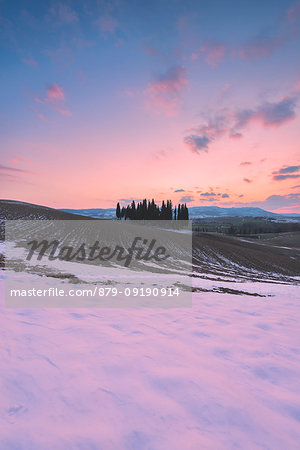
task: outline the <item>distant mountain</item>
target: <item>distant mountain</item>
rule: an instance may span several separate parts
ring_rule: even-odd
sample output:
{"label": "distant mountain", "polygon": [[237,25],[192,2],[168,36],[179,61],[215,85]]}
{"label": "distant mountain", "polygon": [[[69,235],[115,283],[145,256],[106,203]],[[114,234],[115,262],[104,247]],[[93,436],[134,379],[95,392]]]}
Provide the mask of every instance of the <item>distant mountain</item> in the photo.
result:
{"label": "distant mountain", "polygon": [[281,215],[284,215],[285,217],[296,218],[300,218],[300,214],[298,213],[288,213],[284,214]]}
{"label": "distant mountain", "polygon": [[218,217],[226,216],[229,217],[237,216],[242,217],[280,217],[280,215],[275,213],[270,212],[257,207],[238,207],[225,208],[214,206],[205,206],[201,207],[193,207],[189,208],[190,217],[193,218]]}
{"label": "distant mountain", "polygon": [[[280,215],[272,212],[266,211],[260,208],[251,207],[231,208],[223,208],[215,206],[204,206],[202,207],[190,207],[189,210],[190,218],[222,217],[223,216],[240,216],[244,217],[248,216],[253,217],[280,217]],[[62,209],[61,211],[75,214],[79,214],[85,216],[97,218],[115,218],[115,208],[101,209],[93,209]]]}
{"label": "distant mountain", "polygon": [[114,208],[109,208],[105,209],[99,208],[94,208],[90,209],[60,209],[60,211],[85,216],[96,218],[104,218],[108,219],[115,218],[116,216],[116,209]]}

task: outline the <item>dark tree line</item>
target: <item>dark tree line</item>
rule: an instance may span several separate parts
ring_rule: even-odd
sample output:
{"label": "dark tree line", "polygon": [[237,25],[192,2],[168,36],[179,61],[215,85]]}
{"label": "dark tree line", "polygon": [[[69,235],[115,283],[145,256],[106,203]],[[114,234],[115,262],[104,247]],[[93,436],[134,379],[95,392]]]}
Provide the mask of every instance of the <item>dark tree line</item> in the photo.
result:
{"label": "dark tree line", "polygon": [[251,221],[236,225],[231,224],[227,231],[228,234],[234,235],[239,234],[244,235],[259,234],[270,233],[274,233],[291,232],[300,231],[300,222],[295,223],[285,222],[276,222],[266,221],[264,222],[260,220],[256,221],[255,220]]}
{"label": "dark tree line", "polygon": [[134,199],[131,204],[121,208],[119,202],[117,203],[116,212],[116,216],[118,219],[145,220],[188,220],[189,218],[188,208],[187,208],[186,204],[179,204],[178,207],[173,208],[171,200],[163,201],[160,208],[155,202],[153,198],[152,201],[144,199],[143,201],[136,204]]}

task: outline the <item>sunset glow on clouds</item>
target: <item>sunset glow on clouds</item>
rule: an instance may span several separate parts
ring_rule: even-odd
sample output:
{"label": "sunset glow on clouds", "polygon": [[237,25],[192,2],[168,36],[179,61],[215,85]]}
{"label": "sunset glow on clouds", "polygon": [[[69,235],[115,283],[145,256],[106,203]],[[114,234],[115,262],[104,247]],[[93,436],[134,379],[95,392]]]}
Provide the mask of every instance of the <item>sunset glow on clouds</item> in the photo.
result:
{"label": "sunset glow on clouds", "polygon": [[156,81],[149,83],[148,87],[146,91],[150,98],[150,107],[152,105],[157,112],[162,112],[168,115],[173,115],[177,113],[182,102],[180,98],[182,92],[187,84],[186,69],[180,66],[170,68],[165,74],[157,77]]}
{"label": "sunset glow on clouds", "polygon": [[209,118],[205,124],[191,129],[195,133],[185,137],[184,141],[194,152],[207,151],[210,143],[226,134],[233,139],[238,139],[242,137],[242,131],[253,123],[263,127],[271,127],[278,128],[296,117],[295,110],[298,101],[299,95],[295,95],[290,97],[286,97],[277,102],[266,102],[253,109],[246,109],[235,112],[221,111],[213,118]]}
{"label": "sunset glow on clouds", "polygon": [[[34,99],[36,103],[44,104],[49,103],[60,113],[63,115],[70,116],[72,115],[70,111],[64,108],[65,99],[65,95],[62,88],[57,83],[53,83],[47,87],[46,90],[46,94],[43,100],[37,97]],[[34,110],[37,112],[37,115],[40,119],[45,120],[44,115],[40,115],[38,112],[38,108]]]}
{"label": "sunset glow on clouds", "polygon": [[299,212],[300,138],[300,63],[299,59],[300,29],[300,3],[293,1],[257,2],[213,1],[208,4],[192,1],[179,2],[155,1],[149,3],[122,1],[83,1],[9,2],[5,0],[0,3],[2,55],[1,88],[2,99],[0,113],[2,159],[0,169],[2,197],[57,207],[112,207],[120,199],[153,197],[158,201],[169,198],[174,202],[185,201],[190,205],[257,206],[274,211]]}

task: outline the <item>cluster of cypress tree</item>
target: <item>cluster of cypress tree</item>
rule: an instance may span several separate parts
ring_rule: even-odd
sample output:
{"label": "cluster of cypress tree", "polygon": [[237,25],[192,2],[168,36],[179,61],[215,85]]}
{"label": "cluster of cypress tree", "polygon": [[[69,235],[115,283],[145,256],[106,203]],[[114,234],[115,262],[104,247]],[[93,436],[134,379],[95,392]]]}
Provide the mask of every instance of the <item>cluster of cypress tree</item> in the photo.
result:
{"label": "cluster of cypress tree", "polygon": [[[178,205],[177,214],[177,220],[188,220],[189,218],[189,214],[188,209],[186,205],[187,204],[180,204]],[[176,206],[175,208],[174,215],[176,221]]]}
{"label": "cluster of cypress tree", "polygon": [[179,204],[177,208],[173,208],[171,200],[163,201],[160,208],[155,202],[153,198],[152,201],[144,199],[143,201],[136,204],[134,199],[131,204],[126,207],[121,208],[119,202],[117,203],[116,212],[116,216],[118,219],[147,220],[188,220],[189,218],[188,208],[187,208],[186,204]]}

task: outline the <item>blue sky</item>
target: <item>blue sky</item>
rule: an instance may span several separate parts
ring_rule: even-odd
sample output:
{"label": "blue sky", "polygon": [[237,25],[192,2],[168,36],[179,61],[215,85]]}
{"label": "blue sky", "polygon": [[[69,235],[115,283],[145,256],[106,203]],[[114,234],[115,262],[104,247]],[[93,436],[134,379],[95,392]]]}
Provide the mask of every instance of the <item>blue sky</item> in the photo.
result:
{"label": "blue sky", "polygon": [[[299,134],[298,103],[300,72],[299,51],[300,29],[300,3],[292,1],[111,1],[2,1],[0,5],[1,43],[1,95],[0,126],[2,137],[2,185],[6,197],[58,206],[111,206],[120,198],[154,196],[158,201],[167,197],[177,202],[182,187],[191,200],[190,205],[204,204],[201,193],[218,189],[220,194],[226,193],[229,197],[216,196],[213,203],[222,205],[262,203],[272,195],[280,195],[282,208],[297,210],[298,196],[294,197],[297,177],[277,180],[272,173],[287,167],[299,165]],[[55,189],[49,192],[53,178],[56,182]],[[248,118],[242,125],[239,119],[246,114]],[[241,166],[244,161],[251,161],[251,167]],[[84,190],[78,181],[78,176],[83,182]]]}

